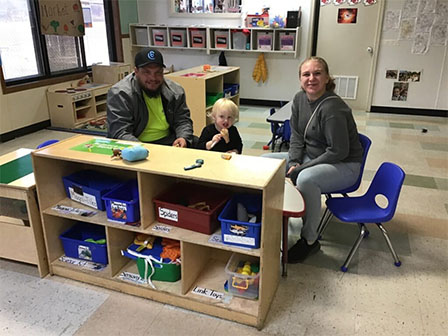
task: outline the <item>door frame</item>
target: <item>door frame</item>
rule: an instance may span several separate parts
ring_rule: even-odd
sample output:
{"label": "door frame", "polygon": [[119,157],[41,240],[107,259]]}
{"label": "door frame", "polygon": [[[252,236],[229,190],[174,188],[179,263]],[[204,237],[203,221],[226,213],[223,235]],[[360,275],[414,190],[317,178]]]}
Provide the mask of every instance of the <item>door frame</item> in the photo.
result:
{"label": "door frame", "polygon": [[[370,112],[372,104],[373,96],[373,89],[375,82],[375,78],[377,66],[380,44],[384,14],[386,0],[378,0],[376,4],[380,6],[379,13],[376,25],[374,41],[373,49],[372,64],[370,70],[370,79],[368,83],[368,91],[367,104],[365,107],[366,112]],[[316,56],[317,48],[317,43],[319,31],[320,9],[320,0],[314,0],[314,10],[311,14],[312,20],[312,37],[311,56]]]}

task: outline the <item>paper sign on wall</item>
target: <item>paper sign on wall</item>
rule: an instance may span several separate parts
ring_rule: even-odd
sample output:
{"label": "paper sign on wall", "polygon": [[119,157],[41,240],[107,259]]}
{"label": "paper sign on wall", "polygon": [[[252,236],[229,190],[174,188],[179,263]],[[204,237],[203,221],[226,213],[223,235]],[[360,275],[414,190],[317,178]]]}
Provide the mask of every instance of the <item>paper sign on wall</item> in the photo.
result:
{"label": "paper sign on wall", "polygon": [[47,35],[83,36],[85,34],[83,13],[80,0],[39,0],[40,16],[40,23],[42,34]]}

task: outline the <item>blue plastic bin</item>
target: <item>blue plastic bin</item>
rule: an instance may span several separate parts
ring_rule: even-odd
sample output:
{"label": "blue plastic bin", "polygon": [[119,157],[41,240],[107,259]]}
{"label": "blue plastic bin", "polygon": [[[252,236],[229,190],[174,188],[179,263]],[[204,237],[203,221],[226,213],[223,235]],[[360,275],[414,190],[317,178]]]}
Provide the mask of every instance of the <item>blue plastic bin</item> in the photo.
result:
{"label": "blue plastic bin", "polygon": [[[222,235],[222,242],[226,244],[249,248],[259,248],[260,244],[261,223],[262,201],[262,196],[253,194],[239,194],[234,196],[227,203],[218,217],[221,223]],[[258,223],[243,222],[237,220],[237,203],[241,203],[246,209],[249,214],[253,214],[257,216]]]}
{"label": "blue plastic bin", "polygon": [[223,88],[224,88],[224,92],[225,94],[228,93],[232,96],[236,95],[239,91],[239,84],[224,83]]}
{"label": "blue plastic bin", "polygon": [[108,264],[107,249],[107,244],[100,244],[84,241],[89,238],[95,240],[106,239],[105,228],[102,226],[79,222],[58,237],[61,239],[64,250],[66,256],[69,257],[91,261],[103,264]]}
{"label": "blue plastic bin", "polygon": [[63,181],[67,196],[71,199],[79,202],[85,205],[104,211],[105,207],[104,202],[101,197],[122,182],[117,179],[96,171],[88,170],[83,170],[64,177],[63,176]]}
{"label": "blue plastic bin", "polygon": [[102,197],[105,202],[107,216],[108,218],[115,221],[125,222],[137,222],[140,218],[139,197],[137,180],[131,180],[118,186],[107,193]]}

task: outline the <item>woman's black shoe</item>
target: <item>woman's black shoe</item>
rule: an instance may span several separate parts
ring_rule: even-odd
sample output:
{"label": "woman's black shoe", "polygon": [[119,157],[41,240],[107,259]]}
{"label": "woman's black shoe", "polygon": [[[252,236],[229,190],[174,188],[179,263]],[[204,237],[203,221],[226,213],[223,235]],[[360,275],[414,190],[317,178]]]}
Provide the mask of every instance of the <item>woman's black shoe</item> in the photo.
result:
{"label": "woman's black shoe", "polygon": [[301,262],[305,260],[308,256],[313,254],[320,250],[320,244],[318,240],[315,241],[312,245],[308,245],[305,239],[301,238],[301,239],[297,241],[295,245],[288,250],[288,263],[293,264]]}

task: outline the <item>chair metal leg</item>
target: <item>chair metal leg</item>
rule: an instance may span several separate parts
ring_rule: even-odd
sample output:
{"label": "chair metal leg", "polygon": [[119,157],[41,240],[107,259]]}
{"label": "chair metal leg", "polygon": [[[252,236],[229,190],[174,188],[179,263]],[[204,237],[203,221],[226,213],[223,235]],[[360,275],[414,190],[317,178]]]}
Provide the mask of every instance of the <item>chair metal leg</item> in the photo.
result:
{"label": "chair metal leg", "polygon": [[322,237],[333,215],[329,209],[327,208],[325,208],[325,210],[318,227],[318,239],[320,240]]}
{"label": "chair metal leg", "polygon": [[345,272],[348,270],[348,266],[359,247],[361,242],[364,237],[365,233],[365,225],[362,223],[358,223],[359,229],[360,229],[360,233],[355,243],[351,249],[347,258],[345,262],[341,267],[341,271]]}
{"label": "chair metal leg", "polygon": [[398,267],[401,266],[401,262],[398,257],[393,247],[389,237],[386,230],[382,225],[381,223],[376,223],[378,227],[381,231],[384,237],[392,255],[394,259],[394,265]]}

